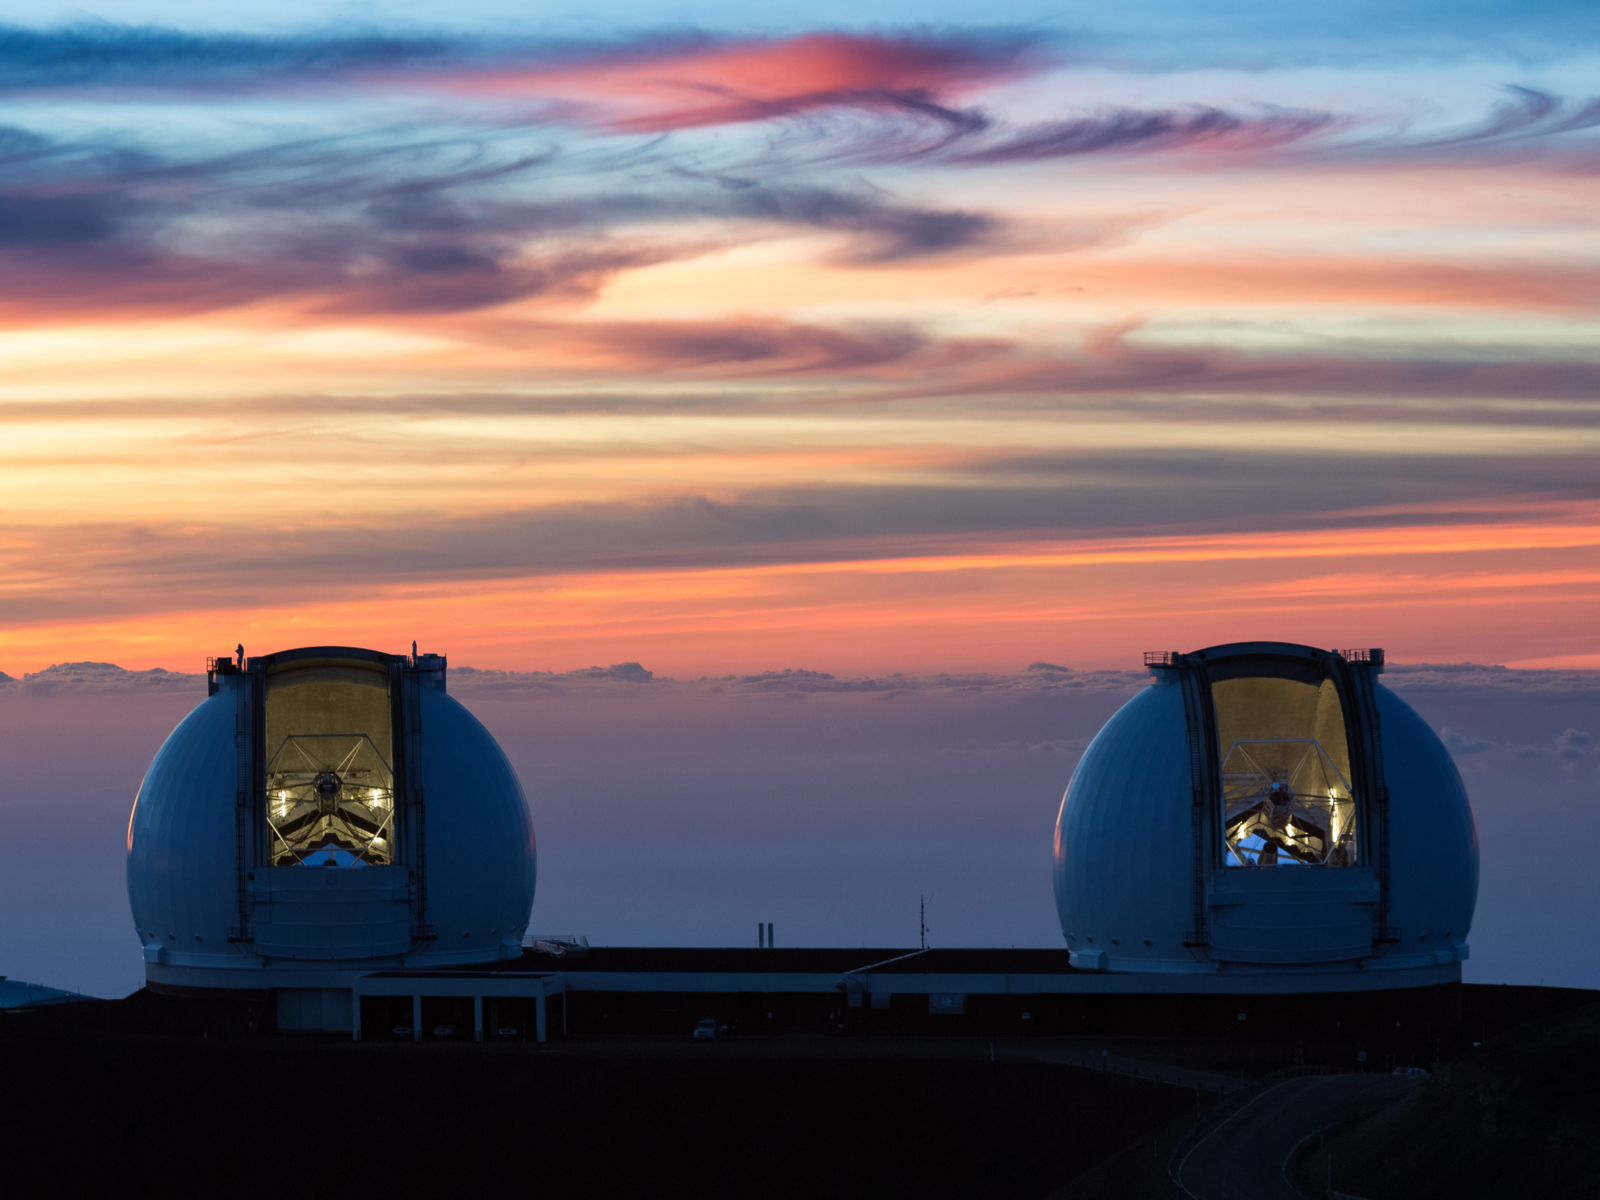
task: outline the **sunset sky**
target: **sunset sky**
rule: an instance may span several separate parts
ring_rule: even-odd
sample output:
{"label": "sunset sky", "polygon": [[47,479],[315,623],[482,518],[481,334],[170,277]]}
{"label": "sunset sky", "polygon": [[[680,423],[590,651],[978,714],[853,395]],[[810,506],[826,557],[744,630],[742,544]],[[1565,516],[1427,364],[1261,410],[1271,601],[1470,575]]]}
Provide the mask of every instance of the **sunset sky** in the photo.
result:
{"label": "sunset sky", "polygon": [[1600,10],[1589,4],[1274,5],[849,4],[334,5],[291,0],[254,13],[170,2],[39,8],[0,37],[0,670],[16,675],[73,659],[194,670],[205,654],[322,643],[431,648],[478,667],[561,670],[634,659],[670,676],[801,666],[843,672],[1019,670],[1038,658],[1086,668],[1135,665],[1139,651],[1260,638],[1387,648],[1391,660],[1600,667]]}
{"label": "sunset sky", "polygon": [[[1468,781],[1483,841],[1483,882],[1469,980],[1597,986],[1600,739],[1600,5],[1127,1],[1112,5],[606,0],[217,4],[131,2],[33,5],[0,35],[0,972],[113,996],[138,986],[143,969],[121,882],[128,806],[156,746],[203,694],[206,655],[331,643],[448,653],[452,688],[499,736],[527,787],[542,848],[537,924],[619,944],[748,944],[751,921],[776,921],[783,945],[911,944],[923,893],[937,945],[1061,945],[1049,884],[1050,826],[1082,746],[1144,681],[1139,653],[1257,638],[1388,650],[1387,677],[1445,739]],[[1528,838],[1554,812],[1563,835]]]}

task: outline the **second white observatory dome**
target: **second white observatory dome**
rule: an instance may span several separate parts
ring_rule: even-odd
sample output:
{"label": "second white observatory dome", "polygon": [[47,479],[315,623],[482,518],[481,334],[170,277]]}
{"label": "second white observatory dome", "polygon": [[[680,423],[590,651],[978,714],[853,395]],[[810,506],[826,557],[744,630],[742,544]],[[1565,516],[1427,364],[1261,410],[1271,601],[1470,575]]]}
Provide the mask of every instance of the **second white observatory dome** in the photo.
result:
{"label": "second white observatory dome", "polygon": [[1283,980],[1357,971],[1373,973],[1371,986],[1411,986],[1458,979],[1476,896],[1479,853],[1472,814],[1460,775],[1442,742],[1410,706],[1373,678],[1383,669],[1383,651],[1328,651],[1295,644],[1260,642],[1146,656],[1155,681],[1116,713],[1087,748],[1063,800],[1054,839],[1055,892],[1062,929],[1076,967],[1117,972],[1250,975]]}

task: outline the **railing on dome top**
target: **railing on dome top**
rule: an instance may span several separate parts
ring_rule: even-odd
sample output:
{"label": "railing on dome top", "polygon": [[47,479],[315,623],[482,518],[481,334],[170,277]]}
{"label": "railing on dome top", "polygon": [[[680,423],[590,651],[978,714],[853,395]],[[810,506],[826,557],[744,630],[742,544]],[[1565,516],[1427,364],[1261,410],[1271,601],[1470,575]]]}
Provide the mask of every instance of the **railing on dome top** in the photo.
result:
{"label": "railing on dome top", "polygon": [[1144,652],[1143,660],[1145,666],[1169,666],[1173,665],[1178,656],[1177,652],[1167,651]]}
{"label": "railing on dome top", "polygon": [[1384,652],[1382,648],[1339,649],[1334,652],[1347,662],[1354,663],[1363,663],[1384,664]]}

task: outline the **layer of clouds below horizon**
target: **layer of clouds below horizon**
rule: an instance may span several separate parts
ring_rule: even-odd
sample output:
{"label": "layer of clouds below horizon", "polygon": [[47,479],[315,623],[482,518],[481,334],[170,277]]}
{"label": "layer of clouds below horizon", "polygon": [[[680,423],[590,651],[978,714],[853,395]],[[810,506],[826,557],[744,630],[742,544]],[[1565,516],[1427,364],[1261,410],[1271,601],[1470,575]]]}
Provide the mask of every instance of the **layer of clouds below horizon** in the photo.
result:
{"label": "layer of clouds below horizon", "polygon": [[[563,671],[488,669],[459,664],[448,669],[451,694],[535,693],[564,699],[618,697],[609,685],[650,684],[657,690],[670,685],[679,694],[686,689],[707,695],[763,693],[789,695],[796,698],[815,693],[872,693],[886,699],[918,691],[1006,692],[1109,691],[1125,698],[1149,679],[1143,670],[1083,669],[1039,661],[1016,673],[979,672],[912,675],[902,673],[846,677],[802,667],[683,679],[662,676],[635,661]],[[1390,663],[1386,664],[1382,683],[1395,691],[1498,691],[1579,696],[1600,693],[1600,668],[1520,669],[1497,664],[1459,663]],[[63,662],[16,677],[0,669],[0,694],[179,693],[194,695],[204,688],[205,674],[157,668],[132,670],[102,661]]]}
{"label": "layer of clouds below horizon", "polygon": [[[902,945],[914,943],[918,895],[927,895],[934,945],[1061,945],[1049,882],[1050,831],[1063,788],[1087,740],[1144,681],[1139,671],[1080,671],[1041,662],[1014,674],[844,677],[797,669],[693,680],[662,680],[637,663],[561,673],[451,669],[450,687],[500,738],[526,786],[541,844],[536,929],[580,933],[601,944],[749,944],[753,921],[775,921],[780,945]],[[110,996],[136,989],[143,973],[125,902],[122,847],[128,809],[144,768],[168,731],[203,695],[203,676],[79,662],[0,681],[0,974]],[[1482,879],[1468,980],[1600,987],[1600,938],[1588,918],[1600,897],[1588,850],[1600,836],[1600,670],[1527,671],[1472,664],[1391,666],[1384,679],[1423,714],[1452,747],[1472,795],[1482,843]]]}

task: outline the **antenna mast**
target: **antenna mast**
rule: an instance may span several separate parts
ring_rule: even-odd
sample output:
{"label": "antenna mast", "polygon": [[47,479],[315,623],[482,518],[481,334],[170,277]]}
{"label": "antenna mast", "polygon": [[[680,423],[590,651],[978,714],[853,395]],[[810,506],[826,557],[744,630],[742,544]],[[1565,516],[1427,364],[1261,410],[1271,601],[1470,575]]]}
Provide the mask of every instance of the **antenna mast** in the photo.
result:
{"label": "antenna mast", "polygon": [[927,950],[926,936],[928,929],[925,922],[926,908],[926,901],[925,896],[919,896],[920,949]]}

